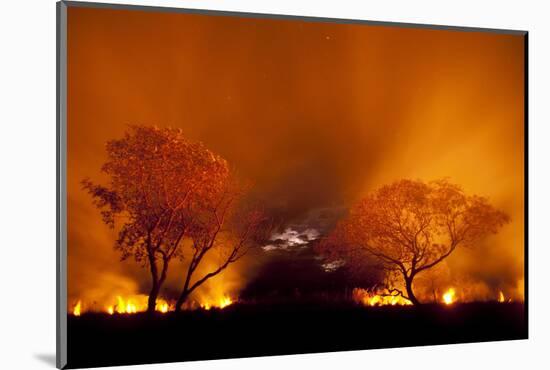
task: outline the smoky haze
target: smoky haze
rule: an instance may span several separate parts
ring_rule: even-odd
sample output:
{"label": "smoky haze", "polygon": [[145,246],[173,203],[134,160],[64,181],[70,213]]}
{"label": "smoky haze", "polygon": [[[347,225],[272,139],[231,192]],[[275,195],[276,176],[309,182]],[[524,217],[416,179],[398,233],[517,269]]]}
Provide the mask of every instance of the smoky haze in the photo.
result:
{"label": "smoky haze", "polygon": [[[105,158],[105,142],[122,136],[129,124],[180,127],[188,138],[199,141],[225,158],[254,184],[254,191],[275,218],[283,220],[282,228],[315,229],[324,234],[350,204],[379,186],[403,178],[429,180],[447,177],[464,187],[467,192],[487,196],[495,206],[510,214],[512,221],[498,235],[486,239],[478,249],[457,252],[447,262],[453,274],[468,277],[491,287],[513,290],[523,278],[524,252],[524,161],[524,38],[517,35],[307,22],[299,20],[274,20],[74,7],[68,10],[68,267],[69,301],[86,296],[99,300],[115,291],[148,293],[148,273],[131,261],[119,262],[120,257],[112,247],[117,234],[106,227],[80,183],[84,177],[106,181],[100,170]],[[270,254],[260,252],[219,276],[235,292],[257,274]],[[164,294],[171,295],[182,285],[176,266],[172,266]]]}

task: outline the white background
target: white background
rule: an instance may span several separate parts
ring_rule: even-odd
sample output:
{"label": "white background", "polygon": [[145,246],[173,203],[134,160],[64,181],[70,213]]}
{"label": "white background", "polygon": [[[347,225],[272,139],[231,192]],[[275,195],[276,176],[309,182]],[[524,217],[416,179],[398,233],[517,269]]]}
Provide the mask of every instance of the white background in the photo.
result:
{"label": "white background", "polygon": [[[55,349],[55,20],[55,2],[51,0],[12,0],[2,2],[0,29],[0,86],[2,97],[0,108],[0,154],[1,161],[0,184],[0,368],[18,369],[53,368]],[[524,341],[380,350],[340,353],[141,366],[132,369],[244,369],[313,368],[317,369],[352,368],[462,369],[467,368],[548,368],[550,297],[548,221],[550,179],[548,175],[549,145],[550,65],[548,12],[543,1],[441,1],[397,0],[387,1],[354,1],[341,0],[328,2],[299,0],[151,1],[126,0],[136,4],[359,19],[529,30],[529,141],[530,170],[529,183],[530,208],[529,219],[530,340]]]}

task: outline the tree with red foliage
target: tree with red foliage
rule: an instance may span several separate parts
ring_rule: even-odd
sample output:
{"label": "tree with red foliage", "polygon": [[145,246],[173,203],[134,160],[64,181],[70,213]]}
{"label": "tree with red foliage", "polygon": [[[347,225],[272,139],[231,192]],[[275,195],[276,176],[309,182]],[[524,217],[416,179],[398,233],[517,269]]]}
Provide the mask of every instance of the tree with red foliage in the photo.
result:
{"label": "tree with red foliage", "polygon": [[373,261],[375,266],[383,270],[389,281],[396,276],[401,278],[405,292],[396,284],[387,287],[390,294],[403,296],[414,304],[420,303],[414,293],[413,286],[414,279],[421,273],[438,265],[448,257],[459,247],[472,247],[488,234],[495,233],[505,224],[509,222],[509,217],[504,213],[494,208],[486,198],[474,195],[466,195],[461,187],[442,180],[425,183],[421,181],[402,180],[382,187],[360,201],[351,208],[347,217],[338,223],[334,231],[319,244],[318,251],[328,260],[342,260],[352,264],[366,264]]}
{"label": "tree with red foliage", "polygon": [[166,278],[170,261],[174,258],[183,257],[182,246],[185,238],[197,235],[200,225],[199,219],[206,210],[214,208],[227,187],[226,185],[231,176],[228,164],[224,159],[205,148],[202,144],[189,141],[182,134],[181,130],[139,126],[131,126],[122,139],[109,141],[106,146],[107,160],[102,167],[102,172],[109,176],[109,184],[105,186],[95,184],[88,179],[82,180],[83,188],[89,192],[94,200],[94,204],[100,209],[105,223],[114,229],[116,223],[121,225],[115,245],[116,249],[120,251],[123,259],[132,257],[139,263],[149,268],[152,283],[148,301],[148,312],[154,312],[157,298]]}

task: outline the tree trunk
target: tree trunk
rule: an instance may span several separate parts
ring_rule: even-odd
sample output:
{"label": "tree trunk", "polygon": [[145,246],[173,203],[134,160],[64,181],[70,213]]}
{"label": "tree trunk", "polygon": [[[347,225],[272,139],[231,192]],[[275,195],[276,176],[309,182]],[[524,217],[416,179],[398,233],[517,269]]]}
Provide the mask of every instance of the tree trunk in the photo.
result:
{"label": "tree trunk", "polygon": [[180,312],[183,304],[187,299],[189,295],[189,293],[188,291],[184,289],[181,294],[177,301],[175,308],[176,313],[177,312]]}
{"label": "tree trunk", "polygon": [[148,302],[147,313],[154,313],[156,305],[156,300],[158,296],[160,290],[160,286],[158,276],[158,271],[156,262],[154,254],[149,246],[147,249],[151,275],[152,281],[152,287],[148,298]]}
{"label": "tree trunk", "polygon": [[406,277],[405,279],[407,295],[409,299],[413,305],[419,305],[420,303],[416,297],[413,291],[412,286],[413,280],[413,276],[412,276],[408,278]]}
{"label": "tree trunk", "polygon": [[168,261],[164,258],[163,262],[161,274],[160,278],[158,278],[158,272],[156,262],[154,266],[151,270],[152,272],[153,284],[148,298],[148,302],[147,313],[154,313],[156,308],[156,302],[162,286],[166,278],[168,266]]}
{"label": "tree trunk", "polygon": [[180,312],[183,304],[187,299],[190,293],[189,291],[189,287],[194,270],[195,263],[195,259],[193,256],[193,260],[190,263],[188,268],[186,277],[182,291],[182,292],[176,303],[175,310],[176,312]]}
{"label": "tree trunk", "polygon": [[156,305],[156,301],[158,297],[160,289],[160,285],[158,282],[154,281],[148,298],[148,302],[147,313],[151,313],[150,314],[155,312]]}

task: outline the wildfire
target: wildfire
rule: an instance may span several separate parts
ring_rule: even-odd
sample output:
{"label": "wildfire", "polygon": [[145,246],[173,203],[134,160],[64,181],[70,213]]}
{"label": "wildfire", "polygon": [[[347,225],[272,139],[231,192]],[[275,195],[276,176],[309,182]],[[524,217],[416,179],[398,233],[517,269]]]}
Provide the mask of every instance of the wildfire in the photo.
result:
{"label": "wildfire", "polygon": [[119,314],[129,314],[136,313],[138,312],[138,308],[136,304],[130,299],[124,300],[121,296],[117,296],[116,298],[117,302],[116,304],[107,308],[107,312],[110,314],[114,314],[115,312]]}
{"label": "wildfire", "polygon": [[[104,312],[110,315],[119,314],[134,314],[140,312],[144,312],[147,310],[148,302],[148,296],[139,294],[137,295],[133,295],[128,297],[118,296],[114,299],[114,304],[109,304],[102,307],[96,307],[92,304],[85,306],[87,307],[86,312]],[[161,298],[158,298],[155,310],[160,313],[166,313],[174,308],[167,301]],[[82,302],[83,301],[79,300],[73,308],[72,313],[75,316],[79,316],[84,312]]]}
{"label": "wildfire", "polygon": [[[94,308],[94,305],[87,305],[86,311],[95,312],[103,312],[112,315],[118,314],[123,315],[133,314],[147,311],[148,301],[148,296],[139,294],[125,297],[120,295],[115,297],[113,304],[108,304],[102,307],[101,306]],[[199,302],[195,301],[195,306],[184,306],[183,309],[193,309],[199,307],[205,310],[209,310],[215,308],[222,309],[235,303],[234,299],[227,295],[222,295],[215,298],[202,298]],[[174,305],[159,297],[155,307],[155,311],[164,314],[175,309]],[[72,313],[75,316],[79,316],[84,312],[81,299],[73,306]]]}
{"label": "wildfire", "polygon": [[223,297],[219,302],[219,308],[225,308],[227,306],[231,305],[233,302],[230,297]]}
{"label": "wildfire", "polygon": [[454,288],[450,288],[450,289],[446,291],[443,295],[443,303],[447,304],[445,305],[450,305],[454,303],[455,301],[455,295],[456,293]]}
{"label": "wildfire", "polygon": [[506,297],[502,291],[499,291],[498,300],[496,300],[500,303],[511,303],[513,301],[511,297]]}
{"label": "wildfire", "polygon": [[80,316],[81,314],[81,301],[79,300],[76,304],[73,309],[73,315],[76,316]]}
{"label": "wildfire", "polygon": [[[362,288],[355,288],[352,292],[352,297],[355,302],[362,304],[366,306],[409,305],[413,304],[409,300],[399,295],[392,295],[379,292],[375,293]],[[458,301],[456,288],[451,287],[442,294],[441,299],[441,303],[447,305],[452,305]],[[489,294],[483,299],[477,300],[477,302],[490,301],[494,301],[494,294],[497,294],[496,301],[500,303],[508,303],[513,302],[512,298],[505,295],[502,291],[498,291],[498,294],[494,292]],[[461,292],[460,297],[461,302],[476,302],[475,299],[464,298],[464,292]]]}
{"label": "wildfire", "polygon": [[163,313],[167,313],[169,311],[169,307],[168,303],[164,302],[163,303],[157,304],[156,309],[159,312]]}
{"label": "wildfire", "polygon": [[234,301],[228,296],[223,295],[225,296],[223,296],[216,300],[210,301],[204,301],[200,304],[201,308],[205,310],[209,310],[212,308],[217,308],[222,309],[234,303]]}
{"label": "wildfire", "polygon": [[[145,312],[147,309],[147,297],[142,295],[131,298],[125,299],[120,296],[116,296],[116,304],[107,307],[106,311],[111,315],[116,313],[121,314],[133,314],[139,312]],[[155,308],[155,311],[162,313],[168,312],[170,308],[168,302],[163,299],[159,298],[157,301]]]}
{"label": "wildfire", "polygon": [[352,292],[353,300],[366,306],[376,306],[393,305],[391,306],[400,305],[411,305],[412,303],[407,299],[399,295],[393,295],[372,293],[364,289],[358,288],[354,288]]}

